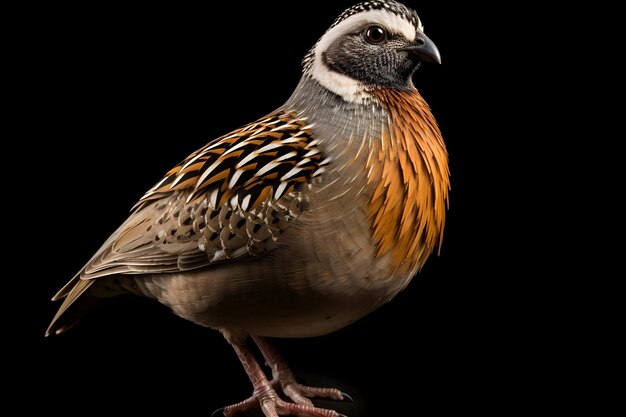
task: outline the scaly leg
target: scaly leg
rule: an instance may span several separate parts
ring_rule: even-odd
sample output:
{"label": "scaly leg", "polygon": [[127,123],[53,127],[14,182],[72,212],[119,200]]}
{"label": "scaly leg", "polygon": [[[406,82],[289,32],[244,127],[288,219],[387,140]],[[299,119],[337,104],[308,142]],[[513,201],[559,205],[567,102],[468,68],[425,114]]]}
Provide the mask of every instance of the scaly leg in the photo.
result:
{"label": "scaly leg", "polygon": [[242,364],[254,388],[252,396],[248,399],[236,404],[215,411],[212,416],[217,416],[221,412],[225,417],[229,417],[241,412],[248,411],[260,405],[260,407],[266,417],[278,417],[279,415],[292,415],[300,417],[346,417],[333,410],[318,408],[313,406],[309,399],[304,399],[309,402],[305,404],[287,402],[278,397],[274,389],[268,380],[252,353],[245,344],[234,344],[232,345]]}
{"label": "scaly leg", "polygon": [[268,365],[271,369],[273,378],[271,382],[272,386],[280,385],[283,392],[296,403],[311,406],[313,405],[309,398],[329,398],[335,400],[347,400],[352,401],[352,398],[348,395],[335,388],[322,388],[306,386],[298,383],[285,361],[275,348],[265,339],[257,336],[252,336],[252,338],[257,345]]}

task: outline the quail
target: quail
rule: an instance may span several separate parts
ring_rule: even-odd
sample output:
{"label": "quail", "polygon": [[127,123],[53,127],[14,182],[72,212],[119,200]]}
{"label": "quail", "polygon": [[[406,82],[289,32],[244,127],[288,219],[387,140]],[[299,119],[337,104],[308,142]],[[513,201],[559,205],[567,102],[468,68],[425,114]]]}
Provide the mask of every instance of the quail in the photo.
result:
{"label": "quail", "polygon": [[[383,305],[404,289],[429,257],[441,244],[450,189],[447,151],[430,108],[413,85],[412,76],[423,61],[441,62],[437,46],[424,34],[423,26],[415,11],[393,0],[370,0],[343,11],[304,58],[302,76],[291,97],[274,112],[210,142],[174,167],[136,203],[128,219],[116,230],[88,262],[52,299],[64,300],[45,334],[60,334],[75,325],[83,313],[102,300],[124,293],[154,298],[184,319],[219,331],[232,346],[253,386],[251,398],[218,411],[227,417],[259,406],[266,417],[288,414],[300,416],[338,417],[337,411],[315,407],[310,398],[344,399],[346,395],[337,389],[302,386],[267,338],[315,337],[341,329]],[[256,359],[253,342],[272,371],[269,379]]]}

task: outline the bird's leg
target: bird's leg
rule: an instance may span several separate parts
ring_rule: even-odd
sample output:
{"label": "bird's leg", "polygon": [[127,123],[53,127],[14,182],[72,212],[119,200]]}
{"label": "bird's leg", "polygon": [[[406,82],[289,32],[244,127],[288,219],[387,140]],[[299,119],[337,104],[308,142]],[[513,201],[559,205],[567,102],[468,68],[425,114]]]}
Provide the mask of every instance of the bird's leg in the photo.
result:
{"label": "bird's leg", "polygon": [[293,373],[289,368],[285,361],[275,348],[264,338],[257,336],[252,337],[272,371],[273,380],[269,383],[273,386],[279,385],[284,393],[296,403],[311,406],[313,405],[309,398],[329,398],[335,400],[352,400],[348,395],[337,389],[333,388],[327,388],[311,387],[300,384],[296,381]]}
{"label": "bird's leg", "polygon": [[287,402],[278,397],[276,392],[268,380],[252,353],[245,344],[241,344],[233,343],[232,345],[244,368],[254,388],[253,395],[248,399],[241,402],[216,411],[212,416],[218,416],[220,411],[223,416],[229,417],[241,412],[249,411],[259,405],[266,417],[278,417],[279,415],[292,415],[302,417],[346,417],[333,410],[318,408],[313,406],[310,402],[307,404],[299,404]]}

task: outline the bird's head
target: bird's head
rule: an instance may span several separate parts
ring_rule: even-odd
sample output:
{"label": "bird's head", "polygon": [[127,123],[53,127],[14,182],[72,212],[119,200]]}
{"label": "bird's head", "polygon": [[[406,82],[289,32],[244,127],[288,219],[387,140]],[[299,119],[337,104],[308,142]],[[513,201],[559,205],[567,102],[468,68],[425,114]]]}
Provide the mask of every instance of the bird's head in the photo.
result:
{"label": "bird's head", "polygon": [[423,26],[416,12],[393,0],[372,0],[360,3],[344,11],[315,45],[303,61],[305,75],[309,75],[330,91],[341,96],[347,101],[360,101],[376,88],[388,88],[404,90],[412,88],[412,76],[422,61],[441,62],[438,48],[424,33]]}

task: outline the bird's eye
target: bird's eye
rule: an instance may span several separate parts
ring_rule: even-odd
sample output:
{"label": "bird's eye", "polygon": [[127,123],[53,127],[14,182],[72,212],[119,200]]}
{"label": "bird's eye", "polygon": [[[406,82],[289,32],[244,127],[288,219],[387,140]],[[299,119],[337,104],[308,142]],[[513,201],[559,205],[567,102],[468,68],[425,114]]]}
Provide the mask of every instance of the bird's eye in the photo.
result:
{"label": "bird's eye", "polygon": [[385,41],[387,37],[386,31],[379,26],[372,26],[367,28],[365,34],[366,41],[372,44],[379,44]]}

